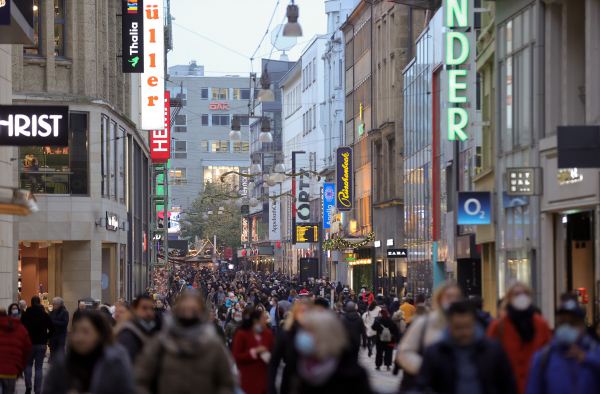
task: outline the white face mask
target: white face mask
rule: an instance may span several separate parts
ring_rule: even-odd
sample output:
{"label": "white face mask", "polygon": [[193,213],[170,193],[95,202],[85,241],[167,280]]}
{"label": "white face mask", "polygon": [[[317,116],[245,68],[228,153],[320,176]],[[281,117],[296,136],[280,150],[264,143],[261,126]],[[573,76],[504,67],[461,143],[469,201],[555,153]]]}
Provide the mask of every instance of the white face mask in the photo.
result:
{"label": "white face mask", "polygon": [[531,297],[525,294],[520,294],[513,298],[511,305],[514,309],[521,311],[528,309],[531,305],[532,301]]}

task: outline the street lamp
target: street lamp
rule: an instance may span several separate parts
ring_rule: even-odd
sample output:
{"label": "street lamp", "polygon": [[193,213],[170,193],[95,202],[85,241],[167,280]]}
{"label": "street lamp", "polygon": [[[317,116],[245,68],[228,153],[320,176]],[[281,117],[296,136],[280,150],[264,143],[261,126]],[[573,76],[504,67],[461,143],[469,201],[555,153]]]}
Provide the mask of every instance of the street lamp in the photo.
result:
{"label": "street lamp", "polygon": [[271,81],[270,76],[267,71],[266,67],[265,67],[260,79],[261,89],[258,93],[257,100],[262,101],[274,101],[275,99],[274,92],[270,89]]}
{"label": "street lamp", "polygon": [[299,8],[294,4],[294,0],[292,0],[292,4],[288,5],[287,9],[287,13],[288,23],[284,26],[283,33],[283,37],[299,37],[303,35],[301,27],[297,22],[299,15]]}
{"label": "street lamp", "polygon": [[273,138],[272,134],[270,130],[270,120],[267,118],[262,119],[261,132],[259,136],[259,142],[268,143],[269,143],[273,142]]}
{"label": "street lamp", "polygon": [[242,140],[241,129],[241,121],[239,117],[240,116],[234,115],[232,121],[231,126],[231,130],[228,137],[228,140],[233,141],[240,141]]}

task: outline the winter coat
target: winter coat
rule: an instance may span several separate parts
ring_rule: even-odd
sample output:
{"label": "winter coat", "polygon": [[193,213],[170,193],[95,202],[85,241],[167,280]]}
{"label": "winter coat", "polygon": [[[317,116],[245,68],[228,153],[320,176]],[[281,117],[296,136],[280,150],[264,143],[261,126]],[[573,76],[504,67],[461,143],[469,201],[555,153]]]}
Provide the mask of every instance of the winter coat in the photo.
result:
{"label": "winter coat", "polygon": [[376,332],[372,327],[374,323],[376,318],[379,317],[379,316],[381,309],[378,305],[371,311],[367,311],[362,317],[364,324],[366,328],[366,333],[367,337],[372,337],[376,335],[377,334]]}
{"label": "winter coat", "polygon": [[406,323],[404,318],[404,314],[402,311],[398,310],[393,314],[392,319],[397,326],[401,335],[402,336],[406,331]]}
{"label": "winter coat", "polygon": [[541,315],[537,314],[533,314],[533,322],[535,331],[535,335],[532,341],[528,342],[523,342],[515,326],[510,318],[507,314],[503,319],[503,332],[500,334],[500,320],[494,321],[488,329],[487,334],[490,337],[499,339],[511,363],[518,388],[518,393],[524,393],[530,368],[531,361],[535,352],[551,341],[552,337],[552,333],[548,325]]}
{"label": "winter coat", "polygon": [[28,332],[33,345],[46,345],[49,338],[55,333],[55,327],[53,322],[49,315],[47,314],[42,306],[32,306],[27,308],[22,317],[21,322]]}
{"label": "winter coat", "polygon": [[129,355],[130,360],[132,364],[136,361],[137,357],[140,353],[145,345],[150,339],[153,333],[141,325],[137,317],[129,315],[128,318],[119,322],[115,329],[115,335],[119,343],[125,347]]}
{"label": "winter coat", "polygon": [[25,368],[28,362],[32,344],[27,331],[20,320],[11,317],[1,316],[0,321],[0,376],[12,377],[16,378]]}
{"label": "winter coat", "polygon": [[390,310],[390,314],[392,315],[398,311],[400,309],[400,305],[399,301],[394,301],[391,303]]}
{"label": "winter coat", "polygon": [[367,311],[368,307],[368,306],[367,302],[363,301],[360,300],[360,298],[358,302],[357,300],[357,305],[359,313],[363,314]]}
{"label": "winter coat", "polygon": [[219,320],[225,321],[227,317],[228,307],[224,304],[220,304],[218,308],[218,313],[217,315]]}
{"label": "winter coat", "polygon": [[357,311],[350,311],[345,314],[342,318],[342,322],[343,322],[348,332],[350,340],[350,344],[351,354],[358,354],[360,347],[361,342],[361,338],[366,334],[366,327],[360,315]]}
{"label": "winter coat", "polygon": [[[516,386],[509,362],[499,342],[485,338],[482,330],[480,337],[475,339],[472,345],[471,364],[477,371],[477,376],[482,394],[516,394]],[[446,338],[430,346],[425,351],[422,367],[417,377],[416,382],[412,389],[416,392],[428,392],[448,394],[467,394],[458,392],[459,375],[457,362],[457,346],[453,345],[450,340]],[[450,337],[447,333],[443,335]]]}
{"label": "winter coat", "polygon": [[[271,359],[268,368],[267,386],[268,394],[289,393],[293,384],[296,379],[297,373],[296,364],[299,357],[294,344],[295,336],[300,327],[298,323],[294,322],[289,331],[282,328],[278,330],[278,336],[271,353]],[[276,381],[278,374],[280,364],[283,360],[284,366],[281,378],[280,391],[276,390]]]}
{"label": "winter coat", "polygon": [[412,320],[412,316],[414,315],[415,311],[415,307],[406,301],[402,306],[398,308],[404,312],[404,314],[405,320],[407,324],[410,324]]}
{"label": "winter coat", "polygon": [[439,341],[446,326],[446,321],[442,314],[436,310],[427,315],[418,317],[410,326],[405,333],[400,343],[399,350],[397,356],[397,361],[405,371],[412,375],[417,375],[421,367],[423,360],[423,351],[429,346]]}
{"label": "winter coat", "polygon": [[549,350],[540,350],[533,357],[525,394],[555,394],[570,393],[587,394],[600,393],[600,347],[588,335],[580,341],[579,345],[586,353],[586,360],[582,363],[572,358],[565,357],[565,347],[553,340]]}
{"label": "winter coat", "polygon": [[230,346],[232,345],[235,334],[240,323],[239,323],[234,320],[232,320],[226,325],[225,330],[225,337],[228,344]]}
{"label": "winter coat", "polygon": [[268,365],[256,354],[254,354],[253,349],[260,345],[265,346],[270,352],[274,344],[274,338],[271,330],[267,329],[263,330],[259,344],[251,330],[243,330],[241,329],[236,332],[234,339],[232,353],[237,365],[240,375],[240,386],[246,394],[264,394],[267,390],[267,369]]}
{"label": "winter coat", "polygon": [[54,324],[55,330],[54,334],[56,337],[65,336],[67,335],[67,331],[69,322],[69,314],[65,307],[60,307],[50,312],[49,315],[52,320]]}
{"label": "winter coat", "polygon": [[[93,369],[89,393],[98,394],[132,394],[136,392],[132,368],[127,356],[127,352],[125,348],[118,344],[103,348],[103,354],[96,363]],[[42,394],[67,394],[71,389],[67,383],[67,356],[54,361],[51,366],[49,373],[45,373],[43,383]]]}
{"label": "winter coat", "polygon": [[137,384],[137,394],[161,394],[201,392],[208,394],[234,394],[234,381],[226,351],[216,333],[212,324],[201,324],[190,327],[183,327],[170,316],[167,316],[162,331],[148,342],[135,365],[134,372]]}
{"label": "winter coat", "polygon": [[[380,317],[374,320],[375,321],[372,327],[377,333],[377,341],[383,343],[390,343],[395,344],[399,342],[401,335],[399,330],[397,326],[390,317],[386,318]],[[387,342],[381,341],[380,337],[383,331],[384,327],[389,329],[391,334],[391,341]]]}

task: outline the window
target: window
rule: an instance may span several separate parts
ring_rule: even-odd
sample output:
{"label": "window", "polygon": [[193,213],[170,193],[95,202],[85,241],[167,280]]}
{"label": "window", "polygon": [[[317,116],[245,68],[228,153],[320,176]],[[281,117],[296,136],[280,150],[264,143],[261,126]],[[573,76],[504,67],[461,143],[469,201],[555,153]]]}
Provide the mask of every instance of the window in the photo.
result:
{"label": "window", "polygon": [[174,133],[175,132],[187,132],[187,116],[188,115],[185,114],[181,115],[177,115],[175,119]]}
{"label": "window", "polygon": [[341,88],[342,85],[343,77],[343,64],[341,58],[338,63],[339,67],[338,84]]}
{"label": "window", "polygon": [[225,140],[213,140],[212,143],[212,152],[229,152],[229,141]]}
{"label": "window", "polygon": [[307,134],[306,133],[306,128],[307,130],[306,123],[306,114],[303,114],[303,135]]}
{"label": "window", "polygon": [[27,45],[24,46],[23,53],[29,55],[41,55],[39,43],[41,42],[41,37],[40,35],[41,31],[40,26],[41,28],[41,22],[40,11],[39,6],[40,0],[34,0],[33,5],[33,10],[34,36],[34,40],[33,44]]}
{"label": "window", "polygon": [[232,100],[248,100],[250,97],[250,89],[242,89],[234,88],[233,91]]}
{"label": "window", "polygon": [[[69,147],[55,147],[51,146],[41,147],[28,146],[19,148],[19,178],[20,188],[29,190],[36,194],[55,194],[88,195],[88,114],[73,112],[69,114],[70,119],[69,126]],[[107,141],[102,139],[102,143]]]}
{"label": "window", "polygon": [[171,180],[172,185],[187,185],[187,175],[186,177],[187,168],[185,167],[175,167],[174,169],[170,170]]}
{"label": "window", "polygon": [[315,129],[317,124],[317,118],[316,105],[313,105],[313,129]]}
{"label": "window", "polygon": [[313,82],[316,81],[317,69],[317,64],[316,59],[317,58],[313,59],[313,72],[312,74],[313,78]]}
{"label": "window", "polygon": [[307,132],[311,132],[309,131],[312,130],[312,109],[309,109],[307,117],[308,126],[307,128]]}
{"label": "window", "polygon": [[229,98],[229,89],[227,88],[212,88],[212,100],[228,100]]}
{"label": "window", "polygon": [[107,176],[108,170],[107,143],[108,123],[108,118],[103,116],[101,126],[101,181],[102,197],[108,197],[108,180]]}
{"label": "window", "polygon": [[119,131],[117,144],[118,180],[119,187],[118,194],[118,199],[121,204],[125,204],[125,197],[127,181],[126,166],[126,149],[127,133],[123,128],[119,128]]}
{"label": "window", "polygon": [[212,115],[212,126],[229,126],[230,124],[230,115]]}
{"label": "window", "polygon": [[183,88],[183,92],[182,94],[181,89],[176,93],[176,97],[177,99],[181,99],[182,103],[182,106],[186,106],[187,104],[187,88]]}
{"label": "window", "polygon": [[241,122],[241,126],[249,126],[249,117],[245,116],[240,118]]}
{"label": "window", "polygon": [[249,142],[245,142],[241,141],[243,142],[233,142],[233,151],[236,152],[245,152],[249,151]]}
{"label": "window", "polygon": [[111,121],[110,128],[110,137],[107,144],[108,151],[107,152],[107,158],[109,162],[109,174],[110,178],[108,182],[110,186],[110,199],[116,200],[116,174],[115,170],[116,154],[115,150],[116,138],[116,123]]}
{"label": "window", "polygon": [[66,56],[65,51],[65,0],[54,0],[54,55],[57,57],[62,57]]}
{"label": "window", "polygon": [[174,159],[187,159],[187,141],[175,141],[175,146]]}
{"label": "window", "polygon": [[201,99],[204,100],[208,100],[208,88],[201,88]]}
{"label": "window", "polygon": [[206,152],[210,151],[209,150],[209,141],[202,141],[201,146],[201,151]]}
{"label": "window", "polygon": [[202,114],[201,117],[201,125],[204,126],[209,126],[209,115],[207,114]]}
{"label": "window", "polygon": [[309,62],[307,69],[307,85],[311,85],[312,83],[312,62]]}

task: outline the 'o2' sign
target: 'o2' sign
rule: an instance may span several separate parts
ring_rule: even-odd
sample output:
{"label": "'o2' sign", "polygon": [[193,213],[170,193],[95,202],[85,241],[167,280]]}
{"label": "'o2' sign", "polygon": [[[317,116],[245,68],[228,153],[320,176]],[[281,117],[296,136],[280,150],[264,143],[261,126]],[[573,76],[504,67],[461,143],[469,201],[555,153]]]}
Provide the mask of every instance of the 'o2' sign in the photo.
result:
{"label": "'o2' sign", "polygon": [[484,225],[491,224],[491,192],[459,192],[458,201],[458,225]]}

